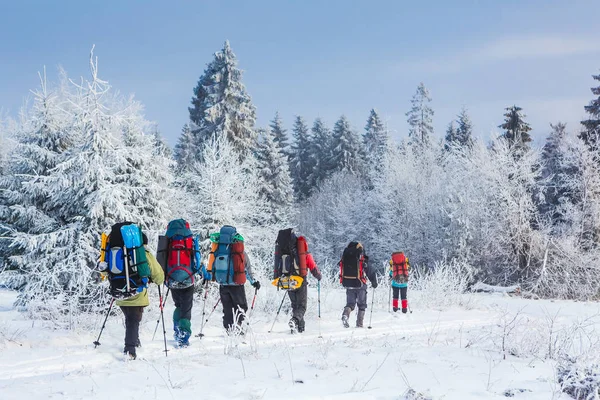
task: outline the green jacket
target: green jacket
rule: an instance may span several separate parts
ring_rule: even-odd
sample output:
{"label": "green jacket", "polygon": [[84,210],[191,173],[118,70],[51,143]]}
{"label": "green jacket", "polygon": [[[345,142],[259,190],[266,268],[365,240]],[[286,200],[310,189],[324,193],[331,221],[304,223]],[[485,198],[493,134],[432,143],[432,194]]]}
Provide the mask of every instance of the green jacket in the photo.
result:
{"label": "green jacket", "polygon": [[[152,282],[158,285],[162,285],[164,281],[164,273],[162,268],[155,258],[150,252],[146,250],[146,256],[150,267],[150,271],[151,275],[150,277]],[[141,293],[123,300],[116,301],[117,306],[140,306],[145,307],[149,305],[149,301],[147,291],[145,288]]]}

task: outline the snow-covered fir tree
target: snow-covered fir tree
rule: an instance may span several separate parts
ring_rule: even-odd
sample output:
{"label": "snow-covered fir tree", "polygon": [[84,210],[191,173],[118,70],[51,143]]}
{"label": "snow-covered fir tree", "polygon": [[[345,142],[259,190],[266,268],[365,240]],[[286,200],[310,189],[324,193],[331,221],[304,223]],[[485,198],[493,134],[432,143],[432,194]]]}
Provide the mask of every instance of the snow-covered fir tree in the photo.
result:
{"label": "snow-covered fir tree", "polygon": [[259,177],[259,192],[262,198],[269,204],[271,212],[271,218],[274,223],[287,223],[290,219],[291,208],[294,200],[292,181],[290,175],[287,157],[283,152],[276,141],[276,133],[268,128],[267,130],[262,130],[259,140],[259,144],[257,152],[257,165]]}
{"label": "snow-covered fir tree", "polygon": [[409,135],[412,143],[417,143],[424,144],[428,142],[433,134],[433,118],[434,112],[429,104],[432,100],[428,90],[421,81],[411,101],[411,110],[406,113],[408,123],[410,127],[409,130]]}
{"label": "snow-covered fir tree", "polygon": [[388,145],[389,139],[386,127],[384,125],[376,110],[372,109],[368,118],[363,137],[365,160],[367,170],[376,173],[381,172],[381,167],[388,149]]}
{"label": "snow-covered fir tree", "polygon": [[296,116],[292,131],[294,140],[291,146],[290,172],[294,187],[296,198],[301,200],[306,198],[310,195],[312,188],[310,180],[310,176],[314,168],[315,161],[311,153],[312,139],[305,121],[301,116]]}
{"label": "snow-covered fir tree", "polygon": [[310,153],[314,161],[314,166],[309,175],[309,181],[313,190],[319,187],[320,184],[330,176],[334,168],[332,164],[333,140],[331,132],[324,123],[321,118],[316,118],[310,131],[312,136]]}
{"label": "snow-covered fir tree", "polygon": [[335,124],[333,130],[333,138],[332,165],[335,171],[346,171],[357,175],[363,171],[365,160],[362,159],[361,144],[358,134],[352,129],[349,122],[345,116],[341,116],[339,120]]}
{"label": "snow-covered fir tree", "polygon": [[[584,128],[580,135],[580,136],[588,145],[592,145],[598,141],[598,135],[600,135],[600,86],[591,88],[593,94],[598,97],[592,100],[585,108],[586,113],[590,116],[587,120],[580,121]],[[594,80],[600,81],[600,74],[592,76]]]}
{"label": "snow-covered fir tree", "polygon": [[156,126],[152,126],[151,133],[153,137],[153,141],[155,148],[155,154],[162,157],[169,159],[173,159],[174,157],[173,149],[171,147],[164,138]]}
{"label": "snow-covered fir tree", "polygon": [[174,157],[177,163],[178,170],[188,170],[194,162],[198,161],[200,154],[200,147],[194,139],[194,137],[190,123],[184,125],[181,135],[179,137],[174,149]]}
{"label": "snow-covered fir tree", "polygon": [[275,115],[271,121],[269,127],[274,136],[274,141],[278,146],[281,150],[284,155],[289,159],[290,155],[290,151],[289,147],[288,138],[286,130],[283,125],[283,122],[278,111]]}
{"label": "snow-covered fir tree", "polygon": [[196,87],[192,99],[192,107],[189,108],[190,120],[195,125],[192,131],[195,142],[200,146],[214,136],[226,136],[231,142],[240,155],[244,156],[248,150],[254,147],[256,140],[256,134],[254,127],[256,118],[254,105],[242,82],[242,72],[237,66],[237,59],[228,41],[226,41],[222,50],[216,53],[213,60],[207,66]]}
{"label": "snow-covered fir tree", "polygon": [[456,146],[457,138],[457,132],[454,121],[452,121],[448,124],[444,141],[444,148],[445,150],[449,150]]}
{"label": "snow-covered fir tree", "polygon": [[460,113],[457,117],[455,127],[454,121],[451,121],[447,129],[445,139],[445,149],[447,150],[454,147],[466,147],[470,148],[473,144],[473,129],[471,120],[465,107],[463,107]]}
{"label": "snow-covered fir tree", "polygon": [[569,171],[563,170],[562,153],[567,135],[566,124],[560,122],[556,124],[550,124],[551,130],[542,149],[541,156],[542,171],[541,176],[544,180],[543,189],[544,200],[539,202],[540,214],[550,219],[549,224],[554,225],[561,224],[565,222],[562,212],[561,201],[564,201],[569,194],[564,185],[565,174],[569,174]]}
{"label": "snow-covered fir tree", "polygon": [[505,132],[501,137],[507,140],[510,146],[513,146],[522,151],[527,150],[528,144],[532,140],[529,132],[531,128],[527,122],[525,122],[525,116],[522,112],[522,108],[515,105],[507,108],[506,107],[505,120],[499,127],[505,130]]}

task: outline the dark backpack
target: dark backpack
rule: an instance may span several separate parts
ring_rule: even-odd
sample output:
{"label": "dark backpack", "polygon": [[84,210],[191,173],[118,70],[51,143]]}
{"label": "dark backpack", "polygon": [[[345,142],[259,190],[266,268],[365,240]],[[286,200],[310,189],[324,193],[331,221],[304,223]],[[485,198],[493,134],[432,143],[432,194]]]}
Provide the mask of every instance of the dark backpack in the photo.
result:
{"label": "dark backpack", "polygon": [[360,288],[365,281],[363,265],[364,257],[363,253],[364,253],[362,245],[357,242],[352,242],[344,249],[340,265],[340,280],[343,286],[349,288]]}
{"label": "dark backpack", "polygon": [[275,246],[275,273],[276,277],[283,276],[289,276],[293,275],[297,276],[306,277],[307,273],[306,258],[308,251],[306,240],[302,237],[297,237],[291,228],[279,231]]}
{"label": "dark backpack", "polygon": [[198,238],[193,236],[188,222],[182,219],[171,221],[168,225],[166,234],[163,236],[159,236],[159,241],[157,253],[157,260],[165,272],[165,284],[172,289],[185,289],[195,284],[195,274],[200,270],[200,255]]}
{"label": "dark backpack", "polygon": [[110,293],[114,298],[121,299],[127,298],[143,291],[147,286],[150,275],[150,269],[145,252],[141,228],[131,222],[124,222],[113,225],[107,240],[107,246],[104,250],[107,267],[108,280],[110,285]]}

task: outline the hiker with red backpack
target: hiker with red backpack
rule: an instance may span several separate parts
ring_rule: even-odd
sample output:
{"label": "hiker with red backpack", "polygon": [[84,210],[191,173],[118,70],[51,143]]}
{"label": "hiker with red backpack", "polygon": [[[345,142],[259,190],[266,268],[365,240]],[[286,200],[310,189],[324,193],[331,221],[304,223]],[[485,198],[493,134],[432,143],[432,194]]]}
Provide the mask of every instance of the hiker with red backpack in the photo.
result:
{"label": "hiker with red backpack", "polygon": [[143,314],[143,309],[149,305],[147,290],[148,283],[152,282],[160,286],[164,280],[163,270],[154,257],[146,248],[148,240],[139,227],[131,222],[124,222],[113,225],[109,236],[103,235],[102,240],[101,259],[98,265],[101,272],[106,275],[110,286],[110,292],[125,316],[125,342],[124,353],[132,359],[137,357],[136,350],[141,344],[139,338],[139,327]]}
{"label": "hiker with red backpack", "polygon": [[393,252],[389,264],[390,266],[389,275],[391,279],[391,288],[393,292],[393,297],[392,304],[394,312],[397,312],[399,308],[399,295],[401,299],[401,309],[402,313],[407,313],[408,309],[407,292],[408,281],[410,266],[408,259],[403,252]]}
{"label": "hiker with red backpack", "polygon": [[[185,347],[189,345],[189,339],[192,333],[191,326],[191,319],[196,276],[204,271],[201,265],[201,257],[198,237],[193,235],[188,222],[183,219],[179,219],[169,222],[165,236],[159,236],[157,259],[165,273],[165,284],[168,288],[167,297],[170,290],[175,306],[173,314],[173,320],[174,338],[178,347]],[[209,279],[208,273],[204,272],[203,279]]]}
{"label": "hiker with red backpack", "polygon": [[363,327],[365,313],[367,308],[367,277],[371,284],[374,290],[378,285],[376,277],[375,270],[370,268],[368,264],[368,258],[361,243],[357,242],[350,242],[343,252],[342,258],[339,263],[340,269],[340,282],[346,289],[346,305],[343,310],[342,316],[342,320],[344,327],[348,328],[349,324],[348,320],[352,311],[358,305],[358,310],[356,323],[356,327]]}
{"label": "hiker with red backpack", "polygon": [[242,324],[245,318],[248,307],[244,285],[248,280],[255,289],[255,295],[260,288],[260,282],[254,279],[252,272],[250,260],[244,248],[244,238],[233,226],[225,225],[219,231],[210,235],[211,245],[211,251],[206,269],[209,279],[218,283],[219,287],[220,300],[223,308],[223,326],[229,334],[245,334]]}
{"label": "hiker with red backpack", "polygon": [[291,331],[302,333],[305,329],[305,322],[304,317],[307,306],[307,272],[310,271],[314,278],[319,281],[323,278],[312,256],[308,251],[308,246],[305,237],[296,235],[291,227],[287,229],[280,230],[276,241],[274,259],[274,284],[279,287],[286,290],[291,302],[292,308],[292,317],[289,322]]}

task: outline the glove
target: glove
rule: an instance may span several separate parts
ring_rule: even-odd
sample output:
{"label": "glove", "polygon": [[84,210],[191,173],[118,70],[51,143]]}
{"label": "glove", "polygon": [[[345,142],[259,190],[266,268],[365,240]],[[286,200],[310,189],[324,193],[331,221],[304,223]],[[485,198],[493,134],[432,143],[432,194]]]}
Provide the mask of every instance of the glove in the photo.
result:
{"label": "glove", "polygon": [[256,290],[259,290],[261,286],[259,281],[255,281],[252,285]]}
{"label": "glove", "polygon": [[377,281],[373,281],[375,282],[372,282],[372,287],[373,289],[377,288],[378,284]]}

